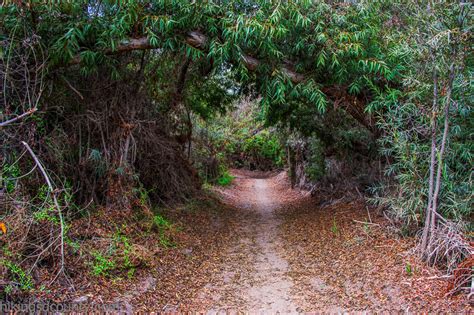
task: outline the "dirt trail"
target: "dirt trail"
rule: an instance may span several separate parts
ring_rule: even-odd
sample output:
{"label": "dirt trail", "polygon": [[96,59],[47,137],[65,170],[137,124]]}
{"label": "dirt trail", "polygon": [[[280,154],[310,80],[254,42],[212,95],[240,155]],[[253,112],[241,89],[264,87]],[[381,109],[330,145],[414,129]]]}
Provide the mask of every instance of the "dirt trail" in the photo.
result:
{"label": "dirt trail", "polygon": [[[221,190],[224,202],[230,204],[236,211],[238,223],[233,225],[234,243],[220,254],[220,266],[215,269],[213,278],[199,293],[195,301],[201,310],[209,314],[247,312],[251,314],[287,314],[323,311],[333,313],[360,311],[413,312],[426,311],[450,311],[465,312],[469,307],[462,297],[452,300],[445,298],[445,283],[435,280],[427,281],[437,270],[428,269],[408,251],[414,246],[412,239],[398,239],[396,234],[388,234],[388,221],[374,213],[370,215],[363,200],[346,192],[344,197],[336,199],[324,199],[312,198],[290,188],[285,173],[265,178],[255,173],[234,170],[235,179],[232,186]],[[406,266],[411,266],[414,272],[406,273]]]}
{"label": "dirt trail", "polygon": [[212,298],[213,304],[211,313],[227,310],[242,311],[247,311],[253,314],[258,313],[279,313],[291,314],[299,311],[291,296],[291,291],[294,284],[288,276],[288,263],[282,255],[282,240],[279,236],[280,219],[276,216],[275,211],[280,205],[279,200],[270,186],[269,179],[255,178],[248,177],[236,172],[235,188],[223,192],[227,200],[243,213],[241,225],[236,232],[240,238],[238,244],[232,248],[230,252],[225,254],[227,264],[221,272],[217,274],[215,283],[206,286],[205,291],[201,294],[201,298]]}
{"label": "dirt trail", "polygon": [[[149,227],[142,218],[131,222],[128,214],[112,215],[114,226],[136,227],[127,234],[143,264],[131,280],[124,276],[120,278],[84,277],[75,280],[77,291],[69,292],[67,299],[62,289],[47,296],[48,300],[85,301],[98,305],[105,303],[120,303],[127,313],[178,313],[187,312],[209,314],[237,313],[270,314],[365,312],[406,313],[472,313],[472,306],[463,294],[452,298],[445,297],[447,283],[442,271],[428,267],[412,254],[416,239],[407,237],[401,238],[386,219],[368,206],[358,193],[350,190],[329,192],[314,197],[290,188],[286,173],[266,177],[255,172],[233,171],[235,179],[229,187],[216,189],[223,203],[213,198],[205,198],[185,206],[171,209],[165,215],[180,228],[170,230],[168,236],[178,245],[167,248],[157,245],[162,236],[152,231],[143,233]],[[96,225],[85,230],[97,234],[88,234],[91,241],[108,238],[114,233],[108,212],[99,215],[102,220],[92,220]]]}
{"label": "dirt trail", "polygon": [[290,290],[293,285],[291,279],[286,276],[288,269],[288,262],[278,253],[281,249],[281,240],[278,236],[277,230],[280,223],[273,211],[277,204],[274,204],[270,198],[267,183],[265,179],[256,179],[254,192],[257,196],[258,203],[256,209],[262,219],[254,223],[258,226],[256,237],[256,242],[260,251],[258,252],[255,263],[256,271],[254,275],[259,284],[254,287],[249,291],[247,300],[251,306],[251,310],[257,310],[263,307],[267,311],[289,313],[296,312],[297,308],[292,301],[290,294]]}

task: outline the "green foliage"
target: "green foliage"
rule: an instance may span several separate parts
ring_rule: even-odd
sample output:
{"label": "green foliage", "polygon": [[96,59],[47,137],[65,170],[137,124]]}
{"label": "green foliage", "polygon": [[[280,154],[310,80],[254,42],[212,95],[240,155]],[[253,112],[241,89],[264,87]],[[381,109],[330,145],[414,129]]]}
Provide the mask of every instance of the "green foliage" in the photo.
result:
{"label": "green foliage", "polygon": [[225,114],[233,101],[236,99],[237,94],[235,90],[237,88],[235,83],[232,79],[231,74],[224,70],[211,76],[208,80],[201,80],[200,75],[194,78],[189,78],[195,80],[192,85],[190,85],[186,91],[186,104],[187,108],[204,120],[209,120],[220,114]]}
{"label": "green foliage", "polygon": [[[135,271],[135,267],[132,263],[132,255],[134,255],[131,242],[128,237],[121,232],[118,228],[112,237],[111,246],[104,252],[100,252],[94,249],[91,253],[93,259],[90,265],[91,269],[91,273],[95,276],[107,277],[111,276],[113,271],[126,271],[129,278],[134,276]],[[124,225],[122,229],[126,228]]]}
{"label": "green foliage", "polygon": [[226,169],[216,181],[217,185],[222,186],[229,186],[232,182],[234,178]]}
{"label": "green foliage", "polygon": [[310,139],[309,146],[309,150],[310,154],[308,160],[308,164],[305,168],[305,171],[311,181],[315,182],[323,177],[326,173],[326,169],[324,153],[324,146],[321,140],[315,137]]}
{"label": "green foliage", "polygon": [[407,262],[405,266],[405,271],[408,276],[412,276],[413,274],[413,272],[411,264]]}
{"label": "green foliage", "polygon": [[8,193],[12,193],[15,189],[16,185],[16,179],[21,175],[19,167],[17,164],[10,164],[4,163],[2,169],[2,173],[0,176],[0,184],[3,180],[5,182],[4,184],[6,188],[6,192]]}
{"label": "green foliage", "polygon": [[41,206],[33,214],[34,219],[39,222],[46,221],[50,222],[54,224],[59,224],[59,220],[56,213],[56,208],[54,203],[50,195],[49,189],[47,185],[42,185],[39,190],[37,196],[38,202]]}
{"label": "green foliage", "polygon": [[110,272],[116,268],[116,264],[111,257],[108,257],[104,255],[99,252],[96,251],[91,253],[94,259],[91,265],[91,271],[94,276],[108,276]]}
{"label": "green foliage", "polygon": [[134,275],[135,269],[131,262],[132,247],[129,240],[127,236],[123,235],[118,229],[114,236],[113,241],[114,245],[116,249],[117,250],[121,249],[121,254],[122,268],[127,270],[127,275],[130,277]]}
{"label": "green foliage", "polygon": [[167,231],[171,230],[173,228],[173,224],[161,215],[159,214],[155,214],[153,218],[153,228],[157,229],[159,236],[160,245],[166,248],[171,247],[175,247],[175,245],[169,238],[167,234]]}
{"label": "green foliage", "polygon": [[254,160],[258,162],[263,159],[270,160],[274,167],[282,167],[284,163],[284,151],[279,140],[276,135],[269,130],[265,129],[253,135],[247,135],[242,141],[241,150],[245,155],[250,157],[250,160]]}
{"label": "green foliage", "polygon": [[[212,60],[215,69],[228,69],[228,64],[234,64],[235,77],[244,84],[256,80],[243,63],[242,53],[253,54],[263,61],[258,67],[257,87],[267,110],[271,111],[273,116],[283,120],[287,115],[286,104],[296,101],[307,106],[314,106],[321,113],[326,111],[329,101],[322,89],[323,85],[342,84],[349,86],[351,93],[357,94],[365,89],[384,91],[386,82],[395,79],[400,69],[384,53],[384,44],[377,35],[385,32],[383,15],[379,14],[385,10],[386,2],[345,6],[331,5],[322,2],[296,1],[279,3],[260,1],[245,4],[240,1],[208,2],[198,3],[155,0],[148,6],[136,0],[121,3],[77,1],[73,3],[35,4],[35,19],[31,17],[32,12],[15,5],[6,5],[0,13],[5,17],[6,34],[12,33],[19,24],[35,27],[44,45],[50,52],[52,65],[64,64],[80,56],[82,73],[87,75],[98,73],[99,66],[109,68],[113,77],[120,75],[119,63],[104,51],[114,52],[131,38],[147,37],[152,47],[160,48],[161,52],[156,59],[168,59],[168,65],[173,62],[168,56],[183,56],[198,64]],[[202,80],[202,75],[195,73],[200,80],[189,86],[189,93],[193,95],[186,101],[191,108],[205,117],[210,113],[209,108],[220,108],[219,99],[228,99],[227,88],[222,80]],[[182,34],[197,29],[203,30],[208,39],[203,51],[185,43]],[[291,82],[289,73],[276,65],[286,60],[294,60],[294,70],[308,75],[306,82],[296,85]],[[61,21],[53,17],[62,16]],[[217,90],[213,85],[221,85]],[[31,25],[32,20],[38,24]]]}
{"label": "green foliage", "polygon": [[172,227],[172,224],[166,219],[161,215],[157,214],[153,216],[153,222],[154,226],[160,230],[164,230],[169,229]]}
{"label": "green foliage", "polygon": [[[388,59],[398,60],[401,79],[400,90],[392,90],[386,94],[380,94],[366,109],[380,112],[379,128],[383,132],[378,142],[382,153],[389,162],[385,170],[388,179],[372,189],[375,196],[373,201],[388,208],[396,219],[405,224],[404,231],[410,226],[419,226],[427,206],[431,145],[431,129],[434,123],[441,127],[436,130],[435,139],[437,143],[441,143],[447,104],[452,104],[448,111],[447,149],[442,164],[442,180],[440,192],[438,213],[447,218],[457,220],[468,219],[472,213],[472,196],[473,186],[471,165],[473,156],[472,133],[473,127],[472,102],[472,91],[469,87],[472,76],[472,63],[464,52],[471,46],[466,36],[471,27],[463,15],[468,15],[472,5],[440,2],[433,5],[428,13],[425,6],[415,3],[395,14],[407,27],[403,29],[395,29],[384,38],[389,48]],[[453,65],[455,71],[451,97],[448,101],[446,95],[449,70]],[[439,109],[433,111],[434,70],[436,71],[437,85],[439,92]]]}
{"label": "green foliage", "polygon": [[[375,202],[386,207],[405,225],[419,225],[427,202],[431,125],[442,125],[446,114],[450,125],[446,155],[441,165],[442,179],[439,213],[446,217],[461,220],[472,216],[472,166],[473,146],[471,22],[467,19],[459,25],[461,13],[472,16],[472,5],[467,2],[440,1],[429,3],[413,1],[351,1],[344,3],[302,0],[292,1],[149,1],[93,1],[31,2],[29,6],[10,2],[0,7],[1,33],[0,56],[4,65],[40,64],[50,75],[31,83],[33,90],[42,92],[42,115],[25,121],[31,124],[17,133],[1,131],[2,152],[11,152],[2,162],[2,177],[8,193],[16,193],[19,178],[32,168],[11,164],[22,151],[4,140],[36,139],[39,152],[58,179],[67,178],[73,183],[60,198],[60,207],[71,206],[72,190],[84,205],[90,200],[105,203],[114,178],[124,179],[128,173],[142,177],[159,170],[147,164],[169,148],[160,141],[193,132],[189,139],[194,141],[190,158],[204,181],[228,184],[231,180],[226,168],[231,166],[265,170],[283,167],[286,161],[281,131],[298,132],[307,140],[306,172],[311,180],[321,180],[330,171],[326,164],[328,156],[351,161],[354,169],[359,169],[360,155],[374,159],[375,136],[386,168],[386,179],[373,189]],[[38,188],[37,176],[32,178],[22,191],[32,202],[32,218],[40,223],[58,224],[58,216],[46,187]],[[2,116],[24,112],[23,92],[31,89],[4,75],[6,109],[1,110]],[[437,72],[441,109],[452,103],[449,111],[432,111],[433,69]],[[95,274],[105,274],[114,268],[106,254],[97,254]],[[207,38],[198,49],[186,40],[188,33],[199,30]],[[232,103],[242,93],[260,99],[259,104],[242,102],[229,114]],[[169,227],[159,217],[154,223],[160,232],[163,247],[172,244],[164,234]],[[445,93],[451,65],[456,68],[451,101]],[[136,191],[143,206],[153,189],[141,187]],[[127,249],[128,241],[120,237],[116,245]],[[145,45],[135,51],[132,44],[144,39]],[[247,57],[258,59],[250,72]],[[143,161],[135,159],[158,147]],[[131,139],[128,151],[124,149],[123,139]],[[442,132],[437,130],[435,142],[441,142]],[[374,121],[379,122],[377,131],[370,127]],[[171,183],[157,177],[165,187]],[[142,165],[141,174],[132,173]],[[27,44],[34,48],[25,53]]]}
{"label": "green foliage", "polygon": [[[32,217],[38,222],[49,222],[58,225],[61,223],[58,213],[58,210],[54,202],[50,191],[48,186],[45,184],[40,186],[34,200]],[[62,193],[57,195],[58,204],[61,209],[65,209],[68,207],[75,210],[75,206],[72,202],[73,195],[71,193],[71,188],[66,184]]]}
{"label": "green foliage", "polygon": [[133,187],[133,192],[137,197],[139,205],[141,209],[141,210],[146,209],[151,209],[152,205],[150,199],[150,194],[152,191],[152,189],[146,189],[142,183],[138,182],[137,187]]}
{"label": "green foliage", "polygon": [[367,222],[364,222],[363,226],[363,230],[367,235],[368,237],[371,233],[371,229],[369,223],[370,222],[365,221]]}
{"label": "green foliage", "polygon": [[[243,99],[237,103],[233,112],[225,116],[218,117],[208,122],[201,127],[206,129],[205,134],[213,149],[217,152],[216,158],[220,165],[228,165],[234,167],[243,167],[251,169],[269,170],[275,168],[283,167],[285,160],[285,152],[277,132],[274,128],[267,128],[261,118],[261,111],[257,109],[258,103]],[[231,178],[226,173],[226,167],[220,167],[217,175],[228,180]]]}
{"label": "green foliage", "polygon": [[33,289],[33,281],[31,276],[18,265],[11,261],[6,259],[2,259],[0,262],[1,265],[5,266],[9,273],[10,273],[12,277],[12,281],[15,282],[15,286],[18,286],[19,289],[23,291],[28,291]]}
{"label": "green foliage", "polygon": [[340,232],[336,222],[336,220],[334,216],[331,228],[332,233],[336,236],[339,236]]}
{"label": "green foliage", "polygon": [[[117,93],[122,83],[136,82],[139,98],[130,92],[132,101],[124,100],[125,107],[144,97],[147,104],[125,110],[136,113],[145,112],[151,114],[134,118],[139,121],[152,121],[161,115],[173,128],[162,126],[172,135],[192,129],[188,124],[196,117],[209,120],[227,111],[230,103],[242,92],[261,96],[259,117],[241,117],[241,125],[223,132],[216,127],[210,133],[215,151],[224,151],[224,158],[208,149],[196,154],[202,157],[208,153],[215,160],[210,163],[200,160],[196,164],[203,179],[214,181],[220,176],[217,165],[222,164],[259,169],[283,167],[286,155],[275,129],[263,128],[279,123],[293,127],[308,117],[320,117],[330,109],[333,101],[325,88],[334,87],[368,99],[385,92],[399,75],[398,60],[387,58],[385,44],[378,35],[384,32],[384,18],[379,14],[385,10],[385,3],[363,4],[338,6],[321,2],[301,1],[283,2],[255,1],[194,2],[153,0],[147,6],[137,0],[119,3],[80,1],[72,3],[33,3],[31,9],[11,3],[1,8],[5,37],[29,38],[31,32],[48,56],[45,68],[53,70],[68,68],[61,80],[57,80],[47,101],[49,108],[59,107],[62,111],[50,111],[43,132],[49,136],[55,131],[70,127],[67,123],[86,116],[91,119],[65,132],[79,146],[58,148],[59,141],[50,141],[59,171],[73,181],[83,200],[90,200],[91,194],[103,200],[103,192],[81,193],[89,187],[106,187],[109,167],[121,174],[125,173],[123,166],[113,164],[114,153],[103,146],[105,129],[107,136],[120,133],[100,125],[101,119],[111,121],[97,107],[107,107],[106,111],[115,112],[106,105],[117,101],[88,102],[103,98],[94,94],[81,75],[104,83],[103,87],[119,86],[110,93]],[[198,48],[186,42],[186,34],[197,30],[204,34],[207,40]],[[145,39],[147,48],[158,49],[137,51],[129,50],[132,41]],[[253,72],[248,70],[246,55],[259,60]],[[295,83],[293,70],[304,74],[304,80]],[[84,172],[94,185],[85,185]],[[82,175],[72,175],[80,164]],[[78,101],[77,93],[85,97],[85,102]],[[313,177],[318,177],[322,170],[315,169]],[[134,132],[142,132],[149,127],[139,127]],[[306,130],[311,134],[315,129],[310,127]],[[69,67],[71,63],[78,64],[77,68]],[[99,122],[91,128],[90,121]]]}

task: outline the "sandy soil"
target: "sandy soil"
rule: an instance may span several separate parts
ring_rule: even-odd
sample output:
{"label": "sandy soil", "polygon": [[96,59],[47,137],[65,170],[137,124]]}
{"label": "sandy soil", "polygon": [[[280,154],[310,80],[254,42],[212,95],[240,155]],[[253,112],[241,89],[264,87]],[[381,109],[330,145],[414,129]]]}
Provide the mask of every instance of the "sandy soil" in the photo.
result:
{"label": "sandy soil", "polygon": [[[281,222],[274,212],[280,205],[279,199],[274,195],[268,179],[250,177],[242,172],[234,172],[235,179],[234,188],[222,192],[226,200],[245,214],[242,219],[240,228],[237,232],[240,236],[239,242],[225,255],[231,258],[229,263],[221,273],[216,276],[216,283],[210,284],[206,286],[200,297],[212,300],[211,312],[230,311],[247,311],[251,313],[274,313],[279,312],[288,314],[300,311],[291,296],[291,290],[294,284],[292,280],[288,275],[288,261],[281,255],[282,241],[278,232]],[[243,260],[233,260],[233,256],[244,258]]]}

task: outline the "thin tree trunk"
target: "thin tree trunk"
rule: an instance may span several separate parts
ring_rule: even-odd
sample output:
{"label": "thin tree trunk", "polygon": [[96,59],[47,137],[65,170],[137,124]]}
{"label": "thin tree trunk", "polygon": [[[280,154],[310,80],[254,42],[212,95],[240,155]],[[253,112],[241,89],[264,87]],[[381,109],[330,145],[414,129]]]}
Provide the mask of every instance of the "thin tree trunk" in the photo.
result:
{"label": "thin tree trunk", "polygon": [[[444,124],[443,136],[441,142],[441,147],[438,156],[438,161],[436,179],[434,191],[431,202],[431,210],[430,229],[431,235],[429,244],[431,244],[436,224],[436,216],[442,217],[437,213],[438,199],[441,183],[441,179],[443,163],[443,158],[445,150],[447,139],[449,132],[449,113],[451,102],[451,98],[453,85],[455,74],[455,62],[453,61],[450,66],[448,83],[447,87],[446,98]],[[461,7],[461,11],[458,19],[459,27],[461,30],[467,15],[464,14],[466,7],[463,0],[461,0],[460,3]],[[455,46],[451,55],[453,59],[451,60],[456,60],[457,56],[457,50]],[[436,92],[435,99],[437,99],[437,90]],[[436,81],[435,83],[435,89],[436,87]],[[425,250],[427,249],[423,248]]]}
{"label": "thin tree trunk", "polygon": [[187,156],[189,161],[191,161],[191,153],[192,139],[193,127],[190,110],[186,107],[188,123],[188,129],[189,127],[188,134],[188,139]]}
{"label": "thin tree trunk", "polygon": [[131,163],[129,163],[128,158],[128,154],[130,146],[131,136],[131,131],[128,131],[128,134],[126,138],[122,153],[120,160],[120,166],[127,168],[129,167]]}
{"label": "thin tree trunk", "polygon": [[441,183],[441,179],[443,163],[443,158],[446,146],[447,139],[449,132],[449,112],[450,108],[451,100],[452,87],[454,78],[454,62],[450,68],[450,73],[449,77],[448,88],[446,96],[445,114],[444,121],[444,127],[440,150],[438,154],[437,169],[435,185],[432,201],[430,229],[431,240],[433,236],[436,224],[437,202]]}
{"label": "thin tree trunk", "polygon": [[291,187],[294,188],[296,183],[296,168],[295,155],[290,145],[288,144],[287,150],[288,152],[288,157],[289,171]]}
{"label": "thin tree trunk", "polygon": [[[430,160],[429,181],[428,202],[425,215],[425,222],[422,237],[422,242],[421,249],[423,254],[427,248],[430,229],[431,218],[432,214],[432,206],[434,183],[434,176],[436,165],[436,153],[437,149],[436,140],[437,122],[438,96],[438,78],[436,68],[433,68],[433,81],[434,85],[433,90],[433,103],[432,107],[431,128],[431,155]],[[434,65],[434,55],[433,57],[433,67]]]}

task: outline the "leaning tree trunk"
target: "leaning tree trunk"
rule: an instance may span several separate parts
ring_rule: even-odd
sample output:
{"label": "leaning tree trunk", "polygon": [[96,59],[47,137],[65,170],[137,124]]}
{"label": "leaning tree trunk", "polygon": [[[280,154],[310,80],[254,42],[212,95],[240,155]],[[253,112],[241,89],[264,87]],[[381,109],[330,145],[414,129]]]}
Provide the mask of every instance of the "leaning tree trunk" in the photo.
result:
{"label": "leaning tree trunk", "polygon": [[[425,214],[425,220],[422,238],[421,251],[424,256],[428,245],[429,232],[431,231],[430,225],[432,221],[432,202],[433,198],[434,176],[436,165],[436,155],[437,147],[436,143],[437,127],[437,120],[436,113],[438,109],[438,78],[436,69],[434,69],[433,76],[433,100],[431,122],[431,151],[430,160],[429,179],[428,202]],[[434,61],[434,55],[433,58]]]}
{"label": "leaning tree trunk", "polygon": [[443,163],[443,159],[447,140],[449,132],[449,114],[451,102],[452,87],[454,79],[454,64],[452,64],[450,68],[449,80],[447,90],[446,97],[446,101],[444,113],[444,127],[443,134],[441,142],[441,146],[438,154],[437,169],[435,184],[434,190],[432,198],[431,212],[430,227],[430,241],[427,248],[430,249],[431,245],[433,242],[433,236],[435,232],[436,220],[437,214],[438,198],[440,190]]}

